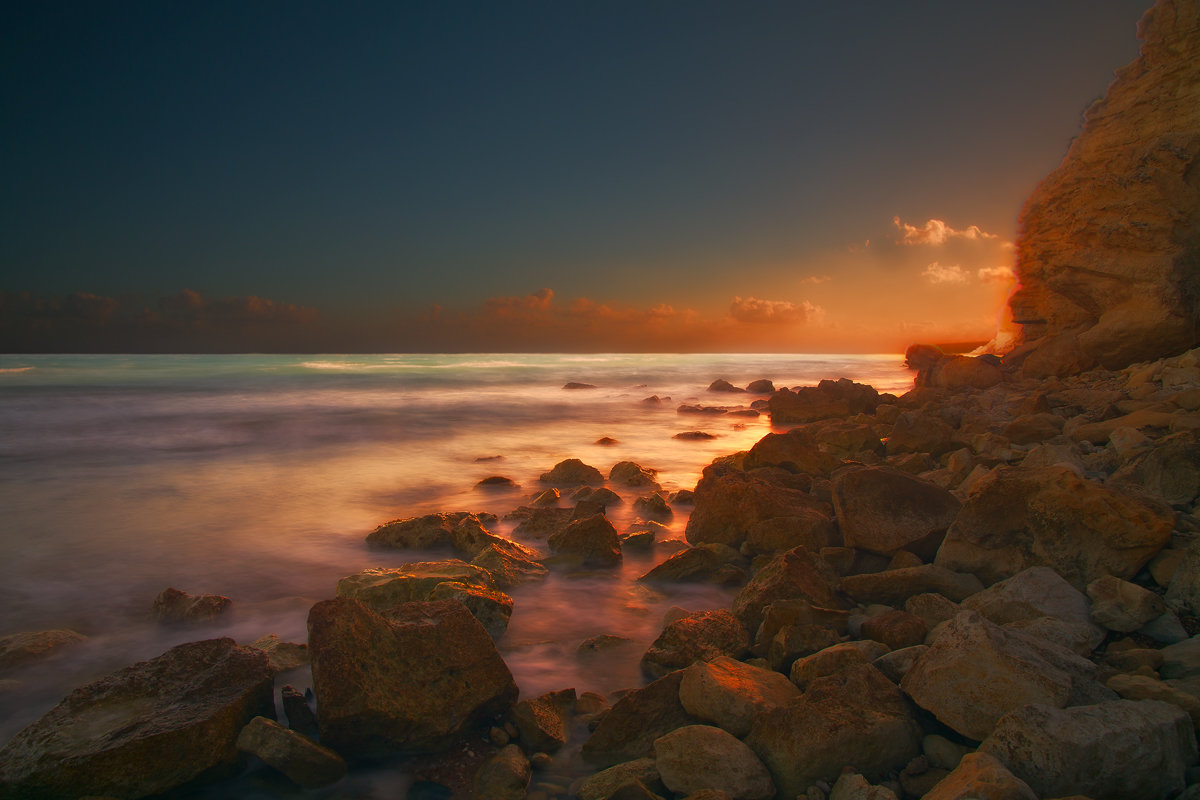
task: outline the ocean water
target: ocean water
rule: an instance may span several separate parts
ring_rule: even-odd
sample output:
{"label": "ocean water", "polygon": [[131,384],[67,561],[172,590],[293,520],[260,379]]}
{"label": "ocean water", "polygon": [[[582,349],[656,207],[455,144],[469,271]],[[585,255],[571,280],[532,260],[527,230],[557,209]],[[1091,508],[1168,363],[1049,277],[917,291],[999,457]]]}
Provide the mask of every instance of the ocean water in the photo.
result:
{"label": "ocean water", "polygon": [[[68,627],[89,636],[87,643],[0,687],[0,742],[42,714],[74,686],[181,642],[221,635],[246,643],[269,633],[304,642],[308,607],[333,595],[337,579],[368,567],[447,557],[443,554],[368,551],[363,537],[383,521],[441,511],[510,512],[543,488],[536,478],[564,458],[579,458],[604,472],[623,459],[656,469],[664,489],[693,488],[704,466],[717,456],[745,449],[770,431],[768,417],[690,416],[675,411],[680,404],[748,405],[753,396],[709,393],[705,388],[718,377],[740,385],[765,377],[782,386],[812,385],[824,378],[848,377],[899,395],[913,384],[900,355],[347,355],[343,356],[0,356],[0,634]],[[627,554],[623,568],[604,574],[552,577],[514,589],[515,608],[509,630],[497,643],[525,697],[565,687],[605,692],[641,684],[637,663],[671,605],[696,610],[729,605],[730,591],[711,587],[647,588],[634,580],[669,553]],[[233,609],[220,623],[200,630],[167,630],[150,621],[151,602],[167,586],[232,597]],[[619,634],[633,641],[600,660],[576,657],[578,643],[599,634]],[[621,532],[633,522],[633,490],[617,489],[627,502],[609,513]],[[520,484],[512,491],[480,491],[477,481],[500,474]],[[673,434],[701,429],[718,437],[709,441],[678,440]],[[677,510],[671,535],[682,539],[687,511]],[[303,687],[311,678],[301,669],[282,679]],[[564,390],[570,381],[594,384],[595,389]],[[641,402],[652,394],[667,399],[658,406]],[[515,523],[501,522],[495,532],[508,535]],[[601,436],[618,440],[615,446],[596,445]]]}

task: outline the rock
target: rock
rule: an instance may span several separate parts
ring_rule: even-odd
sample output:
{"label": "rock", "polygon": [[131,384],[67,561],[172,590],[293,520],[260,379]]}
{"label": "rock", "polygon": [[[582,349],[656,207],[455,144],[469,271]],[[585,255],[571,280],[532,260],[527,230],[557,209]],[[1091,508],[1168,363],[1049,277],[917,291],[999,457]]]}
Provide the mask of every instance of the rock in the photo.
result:
{"label": "rock", "polygon": [[1087,110],[1082,133],[1075,139],[1061,165],[1038,185],[1022,210],[1015,268],[1020,288],[1010,298],[1009,305],[1027,356],[1022,368],[1026,376],[1067,375],[1096,364],[1112,369],[1177,353],[1197,344],[1194,304],[1197,254],[1200,249],[1200,195],[1194,184],[1194,167],[1200,150],[1200,58],[1194,0],[1164,0],[1146,13],[1138,27],[1144,42],[1137,61],[1118,71],[1104,98]]}
{"label": "rock", "polygon": [[755,633],[753,650],[756,655],[766,656],[775,638],[780,631],[790,626],[814,626],[828,629],[839,637],[847,633],[848,629],[849,613],[843,610],[823,608],[812,604],[802,598],[771,601],[763,608],[761,614],[761,621]]}
{"label": "rock", "polygon": [[680,703],[679,690],[683,672],[676,671],[622,696],[601,720],[582,747],[582,757],[591,764],[604,767],[644,757],[652,751],[654,741],[674,729],[699,722],[686,711]]}
{"label": "rock", "polygon": [[620,496],[611,490],[604,487],[584,487],[578,489],[570,496],[578,502],[598,503],[602,510],[614,505],[621,505],[623,501]]}
{"label": "rock", "polygon": [[85,636],[68,629],[16,633],[0,637],[0,675],[31,665],[87,640]]}
{"label": "rock", "polygon": [[926,453],[936,458],[961,446],[953,427],[932,415],[917,411],[906,411],[898,416],[886,446],[887,454],[892,455],[911,453]]}
{"label": "rock", "polygon": [[805,426],[804,430],[810,434],[822,450],[843,458],[853,458],[860,456],[867,458],[885,453],[877,424],[860,423],[842,420],[827,420]]}
{"label": "rock", "polygon": [[498,589],[507,589],[529,580],[537,580],[547,577],[548,569],[537,561],[515,553],[510,549],[491,544],[472,559],[471,565],[487,571]]}
{"label": "rock", "polygon": [[603,514],[597,514],[585,519],[574,521],[561,531],[550,536],[548,542],[551,552],[573,566],[609,568],[620,566],[622,557],[619,537],[615,529]]}
{"label": "rock", "polygon": [[604,446],[613,446],[620,443],[619,441],[611,437],[604,436],[594,442],[595,445]]}
{"label": "rock", "polygon": [[791,664],[789,681],[801,690],[806,689],[811,683],[819,678],[834,674],[849,666],[857,664],[868,664],[886,653],[888,648],[879,642],[869,641],[854,641],[834,644],[812,654],[798,659]]}
{"label": "rock", "polygon": [[999,467],[978,483],[949,530],[935,561],[937,565],[978,575],[987,584],[1012,576],[1031,566],[1048,565],[1079,589],[1098,578],[1110,574],[1129,579],[1169,540],[1174,524],[1174,514],[1148,501],[1083,479],[1066,467],[1023,468]]}
{"label": "rock", "polygon": [[78,797],[86,795],[137,797],[167,792],[211,771],[234,768],[238,755],[235,742],[241,729],[256,715],[273,715],[272,675],[264,652],[239,646],[230,638],[180,644],[154,659],[134,664],[77,689],[36,722],[20,731],[0,751],[0,785],[9,797]]}
{"label": "rock", "polygon": [[310,737],[314,737],[318,734],[318,730],[315,713],[310,705],[304,693],[292,685],[288,684],[282,687],[281,692],[282,707],[288,723],[289,728]]}
{"label": "rock", "polygon": [[986,389],[1003,381],[1003,373],[995,359],[987,356],[973,357],[957,355],[959,356],[945,356],[929,367],[920,371],[916,385],[947,389],[958,389],[965,388]]}
{"label": "rock", "polygon": [[514,535],[536,538],[545,538],[564,529],[574,518],[574,509],[551,507],[530,508],[529,511],[514,529]]}
{"label": "rock", "polygon": [[577,695],[573,688],[541,695],[537,697],[521,701],[513,707],[512,718],[519,732],[521,742],[527,750],[548,753],[555,753],[565,744],[567,737],[569,716]]}
{"label": "rock", "polygon": [[1163,660],[1160,672],[1163,678],[1168,679],[1187,678],[1200,675],[1200,634],[1181,642],[1169,645],[1160,650]]}
{"label": "rock", "polygon": [[519,488],[518,484],[510,478],[503,476],[490,476],[482,479],[475,484],[475,488],[480,489],[512,489]]}
{"label": "rock", "polygon": [[924,795],[923,800],[1039,800],[1037,796],[1027,783],[1018,778],[993,756],[986,753],[969,753],[963,757],[958,766],[928,793]]}
{"label": "rock", "polygon": [[705,440],[713,440],[718,438],[714,435],[703,431],[696,430],[692,431],[687,431],[674,434],[672,438],[682,440],[691,440],[696,441]]}
{"label": "rock", "polygon": [[930,593],[915,594],[904,602],[904,610],[922,618],[931,629],[939,623],[951,619],[963,609],[960,605],[937,593]]}
{"label": "rock", "polygon": [[944,737],[937,735],[926,735],[922,741],[922,751],[932,767],[953,770],[957,768],[964,757],[974,750],[965,745],[952,742]]}
{"label": "rock", "polygon": [[901,610],[894,610],[868,619],[862,623],[861,636],[884,644],[891,649],[897,650],[922,644],[928,631],[926,623],[920,617]]}
{"label": "rock", "polygon": [[741,393],[747,390],[735,386],[725,379],[717,379],[710,384],[707,390],[711,392]]}
{"label": "rock", "polygon": [[495,585],[491,576],[486,570],[457,559],[448,559],[443,561],[407,563],[397,568],[370,568],[338,580],[336,592],[338,597],[355,599],[376,610],[386,609],[403,603],[428,599],[438,584],[449,581],[489,588]]}
{"label": "rock", "polygon": [[749,732],[754,717],[761,711],[782,705],[798,696],[799,692],[794,684],[779,673],[746,664],[728,657],[722,656],[707,662],[699,661],[684,669],[679,690],[680,703],[687,712],[698,720],[716,725],[741,739]]}
{"label": "rock", "polygon": [[338,754],[303,735],[280,725],[273,720],[262,716],[253,718],[237,736],[236,745],[239,750],[252,754],[283,774],[294,783],[304,789],[315,789],[334,783],[345,776],[347,769],[345,761]]}
{"label": "rock", "polygon": [[634,644],[633,640],[623,636],[612,634],[602,634],[597,636],[586,639],[577,646],[576,653],[577,657],[585,658],[600,653],[623,647],[628,647]]}
{"label": "rock", "polygon": [[675,514],[662,496],[657,493],[637,498],[633,505],[634,511],[644,518],[663,519],[671,519]]}
{"label": "rock", "polygon": [[1153,700],[1138,701],[1118,700],[1112,702],[1061,709],[1039,704],[1023,706],[1002,718],[990,736],[980,745],[980,752],[992,755],[1031,787],[1038,797],[1057,797],[1069,794],[1084,794],[1094,800],[1150,800],[1174,795],[1185,787],[1184,771],[1197,760],[1197,748],[1191,720],[1180,708]]}
{"label": "rock", "polygon": [[767,605],[777,600],[802,598],[808,600],[812,605],[827,608],[836,608],[841,605],[832,588],[836,576],[828,565],[817,556],[803,547],[798,547],[777,555],[755,575],[734,599],[732,608],[735,616],[749,630],[757,630],[761,621],[763,610]]}
{"label": "rock", "polygon": [[645,468],[632,461],[622,461],[617,463],[611,468],[608,479],[611,484],[628,487],[648,487],[655,491],[661,488],[656,479],[657,470]]}
{"label": "rock", "polygon": [[641,662],[642,671],[648,676],[661,677],[669,672],[687,667],[697,660],[710,660],[720,656],[741,657],[748,649],[750,642],[748,633],[728,610],[720,609],[712,611],[695,612],[668,624],[642,657]]}
{"label": "rock", "polygon": [[729,409],[725,407],[707,406],[688,404],[681,404],[677,409],[677,413],[682,414],[715,415],[722,415],[728,413]]}
{"label": "rock", "polygon": [[1077,682],[1083,684],[1096,668],[1091,663],[1053,644],[998,626],[972,611],[964,611],[941,628],[926,651],[905,675],[901,687],[912,700],[958,733],[975,740],[986,738],[1002,715],[1029,703],[1041,703],[1057,707],[1067,706]]}
{"label": "rock", "polygon": [[783,706],[765,711],[758,715],[745,741],[767,767],[776,785],[779,797],[796,797],[817,781],[833,782],[846,764],[851,764],[865,775],[877,777],[902,767],[918,754],[921,737],[920,727],[911,719],[909,705],[898,689],[870,665],[852,665],[835,674],[814,680],[803,695]]}
{"label": "rock", "polygon": [[531,776],[531,769],[529,761],[517,745],[510,744],[503,747],[480,767],[472,780],[472,796],[492,800],[525,800],[526,792]]}
{"label": "rock", "polygon": [[823,379],[816,387],[805,387],[792,391],[786,388],[777,390],[769,399],[768,405],[773,424],[804,423],[827,418],[847,418],[861,413],[872,414],[880,401],[877,391],[872,387],[843,378],[836,381]]}
{"label": "rock", "polygon": [[1165,659],[1161,651],[1156,649],[1138,647],[1131,643],[1128,649],[1117,649],[1123,642],[1115,642],[1110,644],[1105,655],[1103,663],[1120,672],[1131,672],[1141,670],[1156,672],[1162,667]]}
{"label": "rock", "polygon": [[[1045,637],[1065,645],[1068,641],[1077,642],[1076,652],[1085,655],[1095,649],[1104,639],[1104,630],[1092,621],[1088,598],[1049,567],[1029,567],[1012,577],[996,583],[985,590],[963,600],[963,608],[977,611],[991,621],[1000,624],[1021,623],[1022,630],[1039,635],[1046,632]],[[1061,621],[1059,626],[1027,624],[1048,617]]]}
{"label": "rock", "polygon": [[565,390],[582,390],[595,389],[598,387],[592,384],[577,382],[567,382],[562,388]]}
{"label": "rock", "polygon": [[1021,415],[1008,424],[1004,429],[1003,434],[1011,443],[1020,445],[1039,444],[1058,435],[1062,430],[1064,420],[1055,414],[1043,413]]}
{"label": "rock", "polygon": [[282,641],[276,634],[268,634],[251,643],[251,647],[267,653],[272,672],[277,673],[296,669],[308,664],[309,658],[307,645]]}
{"label": "rock", "polygon": [[790,674],[790,669],[797,659],[809,656],[838,643],[841,637],[834,629],[820,625],[812,624],[783,625],[770,641],[767,651],[767,659],[771,669],[786,674]]}
{"label": "rock", "polygon": [[785,433],[770,433],[758,441],[751,449],[744,462],[745,469],[750,470],[762,467],[778,467],[794,473],[827,476],[841,465],[841,460],[820,449],[819,441],[804,428],[795,428]]}
{"label": "rock", "polygon": [[896,794],[885,786],[871,786],[865,777],[856,773],[849,772],[840,775],[831,790],[828,800],[897,800]]}
{"label": "rock", "polygon": [[919,658],[928,650],[928,645],[919,644],[892,651],[880,656],[870,663],[895,684],[900,684],[904,677]]}
{"label": "rock", "polygon": [[156,621],[167,624],[200,624],[213,622],[221,615],[227,611],[232,602],[228,597],[210,594],[194,595],[172,588],[166,588],[154,600],[152,612]]}
{"label": "rock", "polygon": [[308,622],[313,681],[323,743],[344,754],[369,754],[392,751],[433,752],[446,746],[456,736],[508,709],[516,699],[518,689],[486,630],[460,603],[447,601],[407,603],[389,610],[386,618],[354,600],[341,598],[318,603],[310,611]]}
{"label": "rock", "polygon": [[742,560],[739,552],[722,544],[702,544],[678,551],[637,579],[649,583],[698,582],[729,583],[732,576],[738,584],[745,581],[746,576],[744,571],[736,565]]}
{"label": "rock", "polygon": [[513,608],[513,599],[508,595],[497,590],[455,581],[446,581],[436,585],[427,600],[451,600],[462,604],[478,620],[493,639],[499,639],[507,629]]}
{"label": "rock", "polygon": [[1161,587],[1168,587],[1178,567],[1182,562],[1185,556],[1185,550],[1164,548],[1147,563],[1147,569],[1156,584]]}
{"label": "rock", "polygon": [[1170,580],[1164,598],[1167,605],[1176,611],[1193,615],[1200,615],[1200,542],[1193,542],[1185,550]]}
{"label": "rock", "polygon": [[462,512],[425,515],[420,517],[394,520],[380,525],[366,537],[367,544],[373,547],[389,549],[456,549],[456,541],[471,539],[484,539],[489,535],[484,525],[484,516]]}
{"label": "rock", "polygon": [[1185,508],[1200,495],[1200,443],[1194,431],[1170,435],[1158,440],[1149,451],[1139,454],[1123,465],[1106,482],[1115,486],[1129,487],[1157,497],[1176,508]]}
{"label": "rock", "polygon": [[1145,675],[1116,674],[1106,682],[1106,686],[1124,698],[1130,700],[1155,700],[1165,702],[1180,708],[1188,714],[1194,727],[1200,725],[1200,698],[1178,687]]}
{"label": "rock", "polygon": [[715,542],[737,548],[748,538],[749,532],[755,526],[767,520],[803,516],[812,511],[820,511],[820,502],[806,493],[772,484],[763,479],[742,473],[732,473],[724,475],[707,475],[698,482],[694,498],[695,507],[686,525],[685,535],[689,543]]}
{"label": "rock", "polygon": [[923,593],[938,593],[952,601],[960,601],[982,590],[984,585],[973,574],[956,572],[936,565],[928,564],[917,567],[910,567],[869,574],[847,576],[841,579],[838,588],[859,603],[880,603],[888,605],[903,605],[908,598]]}
{"label": "rock", "polygon": [[1087,593],[1092,601],[1091,618],[1098,624],[1116,632],[1129,632],[1137,630],[1147,623],[1165,613],[1166,607],[1162,597],[1137,585],[1110,575],[1099,578],[1087,586]]}
{"label": "rock", "polygon": [[685,794],[705,789],[723,790],[736,800],[768,800],[775,796],[775,787],[767,770],[752,750],[735,736],[720,728],[707,725],[689,725],[677,729],[654,741],[655,760],[658,771],[664,785],[673,792]]}
{"label": "rock", "polygon": [[836,527],[828,516],[812,509],[798,509],[793,516],[771,518],[756,523],[749,528],[742,549],[752,554],[772,554],[802,546],[814,553],[841,540]]}
{"label": "rock", "polygon": [[773,382],[768,379],[759,379],[750,382],[746,388],[746,392],[754,394],[772,394],[775,390]]}
{"label": "rock", "polygon": [[949,491],[900,471],[885,467],[865,467],[837,472],[832,481],[832,494],[835,513],[846,546],[890,555],[904,548],[928,561],[933,559],[948,529],[963,504]]}
{"label": "rock", "polygon": [[571,458],[560,462],[549,471],[542,474],[539,479],[542,483],[548,483],[560,486],[591,485],[602,485],[604,481],[603,475],[595,468],[588,465],[578,459]]}
{"label": "rock", "polygon": [[637,783],[654,790],[667,791],[661,782],[654,758],[640,758],[620,763],[591,775],[581,783],[576,793],[580,800],[609,800],[621,787]]}

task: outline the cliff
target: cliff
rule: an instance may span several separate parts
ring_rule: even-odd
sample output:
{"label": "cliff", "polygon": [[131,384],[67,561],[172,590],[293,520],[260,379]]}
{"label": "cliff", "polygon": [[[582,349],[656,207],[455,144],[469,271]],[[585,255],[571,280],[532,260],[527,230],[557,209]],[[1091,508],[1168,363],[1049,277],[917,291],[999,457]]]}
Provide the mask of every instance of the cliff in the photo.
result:
{"label": "cliff", "polygon": [[1062,164],[1037,187],[1022,211],[1016,270],[1020,286],[1010,299],[1013,320],[1020,325],[1017,348],[1005,359],[1031,376],[1064,375],[1097,366],[1113,369],[1176,354],[1200,343],[1200,4],[1200,0],[1159,0],[1139,22],[1138,35],[1144,42],[1138,59],[1118,72],[1106,95],[1086,112],[1083,131],[1071,146]]}

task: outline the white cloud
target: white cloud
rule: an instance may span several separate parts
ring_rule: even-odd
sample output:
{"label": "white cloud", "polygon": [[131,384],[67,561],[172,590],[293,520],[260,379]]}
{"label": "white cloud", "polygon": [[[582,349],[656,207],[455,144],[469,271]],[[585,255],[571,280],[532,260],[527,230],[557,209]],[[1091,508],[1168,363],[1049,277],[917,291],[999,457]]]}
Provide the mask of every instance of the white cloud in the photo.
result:
{"label": "white cloud", "polygon": [[932,262],[921,274],[932,284],[958,284],[965,283],[968,278],[967,272],[958,265],[943,266],[937,262]]}
{"label": "white cloud", "polygon": [[811,314],[819,309],[807,301],[798,304],[788,301],[763,300],[752,297],[735,297],[730,307],[730,315],[739,322],[750,323],[804,323]]}
{"label": "white cloud", "polygon": [[902,222],[899,216],[893,217],[893,223],[901,234],[900,242],[907,245],[940,245],[953,238],[972,240],[984,240],[999,239],[998,235],[985,232],[975,225],[971,225],[961,230],[955,229],[942,220],[934,219],[927,220],[925,224],[919,227]]}
{"label": "white cloud", "polygon": [[987,267],[978,269],[977,276],[980,281],[992,281],[1005,282],[1013,280],[1015,276],[1012,268],[1008,266],[997,266],[995,267]]}

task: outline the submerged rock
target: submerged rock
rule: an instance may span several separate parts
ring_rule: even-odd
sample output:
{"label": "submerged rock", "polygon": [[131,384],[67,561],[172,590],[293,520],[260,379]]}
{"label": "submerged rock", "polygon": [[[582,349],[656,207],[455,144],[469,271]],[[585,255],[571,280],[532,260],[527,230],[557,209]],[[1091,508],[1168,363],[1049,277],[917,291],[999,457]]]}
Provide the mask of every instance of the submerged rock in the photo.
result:
{"label": "submerged rock", "polygon": [[560,462],[551,469],[540,476],[540,482],[561,486],[592,485],[602,485],[604,481],[603,475],[596,468],[586,464],[580,460],[572,458]]}
{"label": "submerged rock", "polygon": [[352,599],[340,598],[319,603],[311,609],[308,622],[314,688],[323,743],[344,754],[370,754],[394,751],[433,752],[443,748],[460,734],[507,710],[517,698],[517,686],[486,630],[460,603],[447,601],[409,603],[390,609],[385,617]]}
{"label": "submerged rock", "polygon": [[85,641],[88,638],[71,630],[62,629],[17,633],[0,637],[0,675],[38,662]]}
{"label": "submerged rock", "polygon": [[193,595],[174,588],[166,588],[154,600],[152,610],[153,616],[158,622],[168,624],[192,624],[213,622],[221,615],[226,612],[232,603],[231,599],[225,596],[209,594]]}
{"label": "submerged rock", "polygon": [[557,561],[566,563],[571,566],[610,568],[619,566],[622,561],[620,539],[615,529],[603,514],[596,514],[585,519],[573,521],[561,531],[550,536],[548,544]]}
{"label": "submerged rock", "polygon": [[266,654],[224,638],[178,645],[154,659],[129,666],[72,692],[45,716],[13,737],[0,752],[0,797],[75,797],[90,795],[136,798],[168,791],[200,776],[235,767],[238,756],[236,742],[239,732],[254,716],[274,716],[272,677]]}

